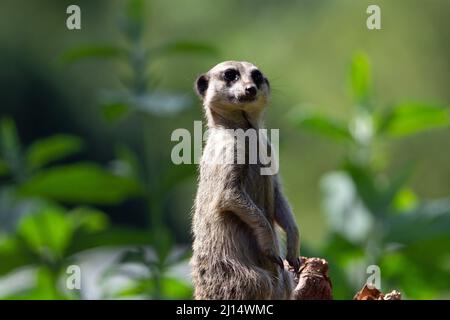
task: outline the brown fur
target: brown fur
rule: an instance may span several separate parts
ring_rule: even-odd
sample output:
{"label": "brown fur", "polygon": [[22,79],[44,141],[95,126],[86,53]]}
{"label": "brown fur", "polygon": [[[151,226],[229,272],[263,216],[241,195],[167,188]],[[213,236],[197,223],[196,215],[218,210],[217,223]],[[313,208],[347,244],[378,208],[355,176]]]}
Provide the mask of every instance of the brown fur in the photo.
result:
{"label": "brown fur", "polygon": [[[260,175],[261,164],[218,164],[211,161],[214,157],[225,155],[235,148],[244,147],[237,144],[234,135],[225,129],[257,129],[262,127],[262,116],[269,94],[269,85],[267,80],[258,86],[258,92],[254,101],[240,103],[234,99],[242,96],[245,86],[254,84],[249,72],[257,68],[246,62],[227,61],[218,65],[197,80],[197,91],[203,101],[208,122],[209,135],[201,158],[199,180],[192,228],[194,237],[192,265],[196,299],[290,299],[294,279],[290,274],[278,265],[281,259],[275,224],[284,229],[287,235],[287,258],[290,264],[298,269],[299,243],[298,231],[289,206],[282,193],[277,175]],[[223,81],[223,71],[230,68],[236,68],[240,73],[240,78],[231,84]]]}

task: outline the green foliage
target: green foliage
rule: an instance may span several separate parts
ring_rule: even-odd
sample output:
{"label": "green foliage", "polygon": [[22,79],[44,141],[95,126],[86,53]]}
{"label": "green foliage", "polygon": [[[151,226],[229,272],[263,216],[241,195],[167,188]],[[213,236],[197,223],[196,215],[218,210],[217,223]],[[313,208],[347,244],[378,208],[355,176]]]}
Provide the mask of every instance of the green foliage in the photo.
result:
{"label": "green foliage", "polygon": [[333,119],[327,117],[327,116],[309,113],[304,112],[300,114],[296,112],[291,119],[294,124],[303,129],[322,136],[338,141],[347,142],[351,141],[352,137],[349,131],[346,127],[345,124],[340,121]]}
{"label": "green foliage", "polygon": [[[112,164],[111,172],[93,164],[79,163],[43,169],[30,177],[19,189],[20,195],[30,197],[43,197],[57,202],[73,204],[114,205],[132,197],[141,196],[146,200],[150,223],[144,232],[140,232],[114,228],[85,235],[75,242],[70,243],[68,251],[73,253],[88,249],[93,246],[138,245],[138,248],[124,251],[113,265],[103,276],[107,279],[122,271],[121,267],[131,263],[140,265],[147,271],[138,276],[130,276],[132,283],[121,292],[116,293],[108,292],[108,297],[121,297],[136,296],[158,298],[189,298],[193,295],[191,285],[185,281],[173,277],[169,272],[173,265],[184,264],[189,255],[176,253],[178,248],[170,229],[166,227],[163,214],[166,203],[166,194],[183,179],[193,174],[193,168],[167,166],[166,161],[159,155],[165,151],[158,149],[155,133],[151,131],[154,121],[162,121],[170,116],[177,115],[192,104],[191,96],[159,90],[151,80],[155,76],[148,73],[149,65],[154,59],[171,56],[175,54],[191,54],[207,56],[217,55],[217,50],[207,43],[185,39],[175,39],[149,47],[143,44],[143,39],[146,29],[145,13],[147,9],[146,2],[139,0],[128,0],[125,5],[118,27],[124,41],[111,44],[81,46],[67,51],[62,57],[62,62],[71,63],[88,58],[115,58],[126,64],[132,74],[120,78],[125,89],[105,92],[100,98],[100,103],[105,120],[110,123],[114,123],[130,115],[137,114],[141,120],[139,127],[144,138],[142,147],[145,158],[141,159],[129,148],[121,146],[117,149],[117,158]],[[153,253],[149,259],[149,252]]]}
{"label": "green foliage", "polygon": [[65,203],[92,204],[116,204],[121,202],[130,197],[141,194],[141,187],[133,180],[118,176],[111,173],[97,165],[86,163],[73,164],[56,167],[41,171],[32,177],[25,183],[21,186],[20,191],[24,196],[33,196],[42,197]]}
{"label": "green foliage", "polygon": [[[82,162],[47,167],[55,161],[60,160],[80,151],[83,145],[81,138],[68,135],[57,135],[37,140],[26,148],[21,145],[13,120],[1,119],[1,154],[5,168],[3,172],[4,177],[0,187],[0,275],[13,274],[24,268],[32,269],[36,281],[29,288],[14,290],[3,298],[34,299],[52,299],[71,298],[73,294],[64,291],[57,285],[65,265],[71,261],[74,255],[84,250],[113,245],[148,243],[150,237],[131,230],[124,232],[132,236],[124,237],[121,230],[109,230],[107,216],[100,210],[82,205],[114,205],[133,197],[141,197],[143,192],[142,185],[137,179],[137,174],[127,176],[112,172],[94,163]],[[132,153],[121,147],[119,154],[122,160],[131,164],[133,160]],[[76,205],[69,210],[61,204]]]}
{"label": "green foliage", "polygon": [[38,140],[28,148],[26,156],[26,161],[29,168],[34,169],[39,168],[57,160],[67,157],[80,151],[83,147],[83,143],[81,139],[77,137],[68,135],[64,135],[55,135],[45,139]]}
{"label": "green foliage", "polygon": [[51,254],[60,257],[62,256],[69,243],[73,231],[70,222],[64,215],[64,210],[57,208],[48,207],[42,209],[42,211],[25,217],[20,223],[18,229],[18,234],[26,243],[29,248],[38,255],[42,255]]}
{"label": "green foliage", "polygon": [[350,69],[350,86],[353,97],[355,101],[359,107],[369,107],[369,103],[371,86],[371,68],[369,59],[366,54],[362,52],[358,52],[353,57]]}
{"label": "green foliage", "polygon": [[346,157],[340,170],[326,174],[321,183],[323,198],[322,202],[324,211],[331,230],[331,234],[323,249],[323,255],[330,260],[331,266],[341,270],[332,272],[332,276],[344,278],[346,283],[341,282],[334,278],[335,291],[348,294],[350,287],[353,292],[359,289],[366,279],[365,268],[371,264],[379,264],[384,288],[398,288],[409,298],[433,298],[446,287],[442,285],[442,280],[449,277],[448,263],[449,255],[447,245],[450,239],[450,199],[443,199],[428,201],[419,199],[407,184],[413,168],[410,164],[392,176],[388,177],[378,164],[374,155],[378,156],[384,151],[376,147],[389,143],[388,139],[412,135],[422,131],[448,126],[449,122],[449,109],[425,103],[405,103],[397,105],[382,113],[375,106],[372,94],[370,62],[365,54],[357,53],[352,60],[350,71],[350,81],[352,92],[356,105],[346,124],[333,118],[304,111],[302,116],[290,118],[294,124],[302,129],[318,134],[333,141],[345,141]]}
{"label": "green foliage", "polygon": [[403,103],[394,107],[380,117],[378,129],[379,134],[386,134],[393,137],[398,137],[410,135],[422,131],[430,129],[448,126],[450,122],[450,112],[448,108],[422,103]]}

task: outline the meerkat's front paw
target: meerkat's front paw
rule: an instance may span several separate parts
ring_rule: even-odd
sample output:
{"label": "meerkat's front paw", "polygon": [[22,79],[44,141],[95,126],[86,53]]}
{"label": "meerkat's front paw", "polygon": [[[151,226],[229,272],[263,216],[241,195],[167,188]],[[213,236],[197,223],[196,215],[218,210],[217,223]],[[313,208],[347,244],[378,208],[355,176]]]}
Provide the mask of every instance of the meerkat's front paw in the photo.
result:
{"label": "meerkat's front paw", "polygon": [[272,256],[271,259],[274,263],[278,265],[281,269],[284,269],[284,265],[283,260],[280,256]]}
{"label": "meerkat's front paw", "polygon": [[293,268],[296,273],[299,271],[301,263],[301,261],[300,257],[287,257],[287,259],[286,259],[291,267]]}
{"label": "meerkat's front paw", "polygon": [[266,257],[271,261],[276,264],[282,269],[284,269],[284,266],[283,259],[272,250],[266,250],[265,253]]}

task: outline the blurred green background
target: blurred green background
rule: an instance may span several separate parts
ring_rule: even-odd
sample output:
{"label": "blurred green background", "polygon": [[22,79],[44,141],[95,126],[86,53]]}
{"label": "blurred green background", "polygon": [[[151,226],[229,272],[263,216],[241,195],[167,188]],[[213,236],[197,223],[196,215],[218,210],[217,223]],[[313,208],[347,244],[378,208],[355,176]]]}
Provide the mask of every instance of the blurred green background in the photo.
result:
{"label": "blurred green background", "polygon": [[[3,0],[0,4],[0,224],[0,299],[192,298],[188,261],[190,254],[190,213],[196,188],[196,169],[194,165],[175,166],[170,160],[170,133],[177,128],[193,129],[193,121],[203,119],[202,109],[192,90],[195,77],[222,60],[248,60],[259,66],[271,81],[272,97],[267,114],[267,127],[280,129],[281,176],[301,230],[302,255],[324,257],[329,261],[335,299],[350,299],[365,281],[367,265],[380,265],[382,290],[398,289],[409,299],[449,298],[450,276],[450,130],[449,125],[450,79],[450,2],[443,0],[356,1],[344,0],[265,1],[247,0],[138,1],[21,1]],[[366,29],[366,7],[372,3],[381,6],[382,31]],[[66,8],[71,4],[80,5],[82,30],[66,29]],[[67,289],[68,265],[81,266],[81,289]]]}

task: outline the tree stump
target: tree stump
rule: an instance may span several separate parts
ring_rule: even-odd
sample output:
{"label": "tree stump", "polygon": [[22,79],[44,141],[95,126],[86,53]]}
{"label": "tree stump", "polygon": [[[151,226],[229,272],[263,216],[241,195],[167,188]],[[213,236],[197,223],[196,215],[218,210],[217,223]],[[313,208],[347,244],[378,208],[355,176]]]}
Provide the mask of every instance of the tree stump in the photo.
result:
{"label": "tree stump", "polygon": [[[301,266],[298,272],[296,274],[286,261],[284,261],[285,269],[294,273],[296,286],[293,292],[293,299],[298,300],[332,300],[332,284],[328,274],[329,267],[326,259],[301,257]],[[371,287],[365,284],[361,290],[352,298],[355,300],[401,300],[401,293],[395,290],[389,293],[384,294],[375,287]]]}

